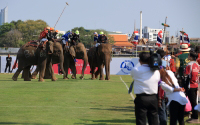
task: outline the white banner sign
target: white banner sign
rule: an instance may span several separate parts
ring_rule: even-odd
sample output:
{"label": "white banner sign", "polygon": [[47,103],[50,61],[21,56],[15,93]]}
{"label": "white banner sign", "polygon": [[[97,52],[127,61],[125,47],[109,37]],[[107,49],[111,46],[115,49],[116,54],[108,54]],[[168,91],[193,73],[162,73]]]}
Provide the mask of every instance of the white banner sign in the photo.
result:
{"label": "white banner sign", "polygon": [[113,75],[130,75],[130,71],[134,68],[133,67],[139,66],[140,65],[139,60],[139,58],[112,58],[112,60],[110,64],[110,74]]}
{"label": "white banner sign", "polygon": [[[110,74],[113,75],[130,75],[130,71],[134,68],[133,67],[141,65],[139,63],[139,58],[112,58],[112,61],[110,63]],[[1,70],[0,72],[3,73],[4,73],[6,66],[6,57],[8,56],[1,56]],[[16,59],[16,56],[10,56],[12,57],[11,70],[13,66]],[[17,68],[15,70],[14,68],[12,73],[15,73]],[[32,71],[32,73],[35,69],[35,65]],[[104,69],[104,74],[105,72],[105,67]],[[7,71],[8,73],[8,68]]]}
{"label": "white banner sign", "polygon": [[[6,64],[6,57],[8,56],[1,56],[1,69],[0,73],[4,73],[5,72]],[[13,58],[12,59],[10,70],[12,70],[12,68],[14,64],[14,63],[16,60],[16,56],[9,56]],[[18,68],[18,67],[14,69],[13,69],[12,73],[15,73]],[[36,69],[35,65],[32,70],[32,68],[31,66],[32,72]],[[6,73],[10,72],[9,71],[9,68],[8,67]]]}

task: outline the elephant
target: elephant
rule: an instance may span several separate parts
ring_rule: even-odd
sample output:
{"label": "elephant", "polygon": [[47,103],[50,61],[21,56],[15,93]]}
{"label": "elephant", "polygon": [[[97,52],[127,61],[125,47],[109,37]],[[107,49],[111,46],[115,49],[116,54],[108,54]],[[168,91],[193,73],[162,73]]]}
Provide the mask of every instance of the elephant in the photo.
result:
{"label": "elephant", "polygon": [[[54,74],[52,68],[51,58],[51,54],[48,53],[50,52],[48,51],[53,50],[53,46],[51,46],[49,45],[53,42],[50,41],[48,42],[42,47],[35,41],[31,41],[22,46],[19,50],[17,54],[15,65],[16,64],[18,60],[18,68],[16,72],[14,74],[12,78],[15,81],[17,81],[18,76],[23,69],[24,73],[25,74],[29,74],[30,70],[30,67],[33,65],[37,65],[40,73],[39,77],[39,81],[44,81],[44,74],[46,67],[46,66],[50,66],[50,67],[52,71],[52,81],[55,81],[56,79],[54,76]],[[31,81],[29,75],[25,75],[24,77],[24,81]]]}
{"label": "elephant", "polygon": [[[100,79],[98,80],[104,80],[104,75],[103,71],[104,65],[105,67],[106,78],[105,79],[108,80],[110,79],[110,66],[111,56],[112,48],[111,44],[107,43],[102,43],[102,44],[98,46],[98,51],[97,49],[96,51],[97,48],[95,47],[90,48],[88,52],[88,59],[91,71],[92,79],[98,78],[97,77],[100,72]],[[98,67],[98,69],[95,73],[95,68]]]}
{"label": "elephant", "polygon": [[[57,42],[54,42],[53,47],[52,62],[52,64],[55,64],[60,63],[60,67],[64,75],[63,74],[63,79],[66,79],[66,74],[64,68],[64,58],[63,49],[61,43]],[[52,68],[48,67],[47,67],[45,71],[45,75],[44,78],[47,79],[51,79],[51,71],[50,69]],[[31,78],[34,79],[36,78],[36,74],[37,75],[39,70],[38,67],[36,69],[32,74]]]}
{"label": "elephant", "polygon": [[[74,55],[76,59],[82,59],[84,62],[82,70],[82,75],[81,73],[80,79],[83,79],[84,77],[84,72],[86,68],[88,62],[88,58],[87,54],[86,49],[83,43],[79,43],[74,46],[71,46],[70,48],[72,47],[74,49],[73,53],[74,51],[76,52],[72,54]],[[76,78],[76,69],[75,65],[74,58],[71,54],[73,52],[70,52],[70,49],[65,46],[64,53],[64,69],[66,73],[66,77],[68,78],[68,69],[71,68],[73,74],[72,78]]]}

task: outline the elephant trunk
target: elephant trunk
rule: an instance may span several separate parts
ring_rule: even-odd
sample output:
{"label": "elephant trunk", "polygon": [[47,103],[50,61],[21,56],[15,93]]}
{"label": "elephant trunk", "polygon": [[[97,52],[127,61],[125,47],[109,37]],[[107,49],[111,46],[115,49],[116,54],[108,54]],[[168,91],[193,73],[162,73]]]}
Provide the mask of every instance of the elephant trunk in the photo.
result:
{"label": "elephant trunk", "polygon": [[110,78],[110,56],[105,56],[104,59],[105,63],[104,61],[105,66],[106,80],[109,80]]}

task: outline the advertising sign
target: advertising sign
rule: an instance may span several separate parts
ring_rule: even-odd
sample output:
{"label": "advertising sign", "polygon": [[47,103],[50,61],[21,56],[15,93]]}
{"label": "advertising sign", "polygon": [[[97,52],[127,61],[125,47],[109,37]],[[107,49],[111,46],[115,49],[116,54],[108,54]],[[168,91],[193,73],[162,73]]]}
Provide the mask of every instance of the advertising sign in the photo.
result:
{"label": "advertising sign", "polygon": [[[113,75],[129,75],[131,70],[133,69],[133,67],[141,65],[139,63],[139,59],[137,58],[112,58],[112,61],[110,63],[110,74]],[[84,60],[78,59],[77,58],[76,66],[77,74],[81,74],[82,73],[83,61]],[[1,68],[0,68],[1,73],[4,73],[4,71],[6,67],[6,57],[8,56],[1,56],[1,66],[0,64]],[[86,74],[90,74],[90,69],[89,62],[87,65],[84,73]],[[56,74],[58,73],[58,64],[54,64],[53,67],[55,75]],[[12,57],[11,70],[12,68],[12,67],[16,59],[16,56],[10,56]],[[34,71],[36,67],[34,66],[32,70],[32,72]],[[17,68],[15,69],[14,69],[12,73],[15,73]],[[103,69],[104,73],[105,73],[105,68]],[[70,74],[70,70],[68,70],[69,75]]]}

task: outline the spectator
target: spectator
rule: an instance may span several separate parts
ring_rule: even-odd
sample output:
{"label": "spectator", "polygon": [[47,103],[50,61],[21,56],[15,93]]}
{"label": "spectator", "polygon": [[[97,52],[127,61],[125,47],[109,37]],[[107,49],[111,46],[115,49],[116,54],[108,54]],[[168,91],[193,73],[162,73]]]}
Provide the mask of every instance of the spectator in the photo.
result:
{"label": "spectator", "polygon": [[[166,99],[167,101],[166,96],[164,92],[164,91],[160,85],[158,88],[158,105],[159,103],[158,108],[158,112],[160,125],[167,125],[167,115],[166,104]],[[167,65],[167,60],[166,62],[163,58],[165,55],[165,53],[163,49],[159,49],[155,52],[160,55],[162,59],[162,65],[165,69]]]}
{"label": "spectator", "polygon": [[199,76],[198,78],[199,70],[199,66],[196,61],[196,60],[198,57],[198,55],[194,52],[190,52],[188,56],[188,58],[190,61],[186,67],[185,74],[186,77],[188,75],[190,79],[189,83],[189,87],[187,88],[189,88],[187,92],[187,94],[192,106],[192,113],[191,118],[186,121],[190,123],[194,123],[198,122],[198,111],[196,110],[194,110],[194,108],[197,104],[197,94],[198,88]]}
{"label": "spectator", "polygon": [[170,66],[170,62],[171,56],[168,51],[167,49],[165,56],[164,55],[164,60],[167,61],[167,66]]}
{"label": "spectator", "polygon": [[188,58],[188,56],[190,49],[187,44],[182,44],[181,47],[180,51],[183,53],[179,55],[176,59],[176,72],[177,70],[176,75],[177,77],[180,82],[181,83],[179,83],[181,87],[184,87],[185,84],[184,71],[186,67],[187,63],[191,62],[190,61]]}
{"label": "spectator", "polygon": [[149,125],[158,125],[158,102],[157,98],[158,88],[158,83],[160,79],[160,74],[158,70],[154,71],[151,70],[148,64],[149,60],[150,54],[146,52],[143,52],[139,54],[139,61],[141,65],[142,66],[136,67],[135,66],[131,72],[131,75],[134,80],[134,94],[136,94],[136,97],[134,101],[135,105],[135,109],[136,123],[138,125],[146,125],[146,118],[147,116]]}
{"label": "spectator", "polygon": [[174,58],[174,53],[172,52],[171,56],[172,54],[172,58],[170,60],[170,69],[175,75],[176,71],[176,70]]}
{"label": "spectator", "polygon": [[185,91],[184,88],[180,88],[180,87],[175,76],[173,72],[169,70],[165,71],[166,70],[162,69],[161,68],[160,73],[162,80],[161,84],[160,84],[165,92],[167,97],[168,97],[168,102],[167,107],[169,104],[170,118],[170,125],[176,125],[178,119],[179,125],[184,125],[184,109],[187,102],[188,102],[184,93],[183,92]]}
{"label": "spectator", "polygon": [[7,58],[6,56],[6,67],[4,73],[6,73],[7,69],[8,68],[9,68],[8,71],[8,73],[11,73],[10,66],[11,68],[12,56],[11,58],[9,53]]}

